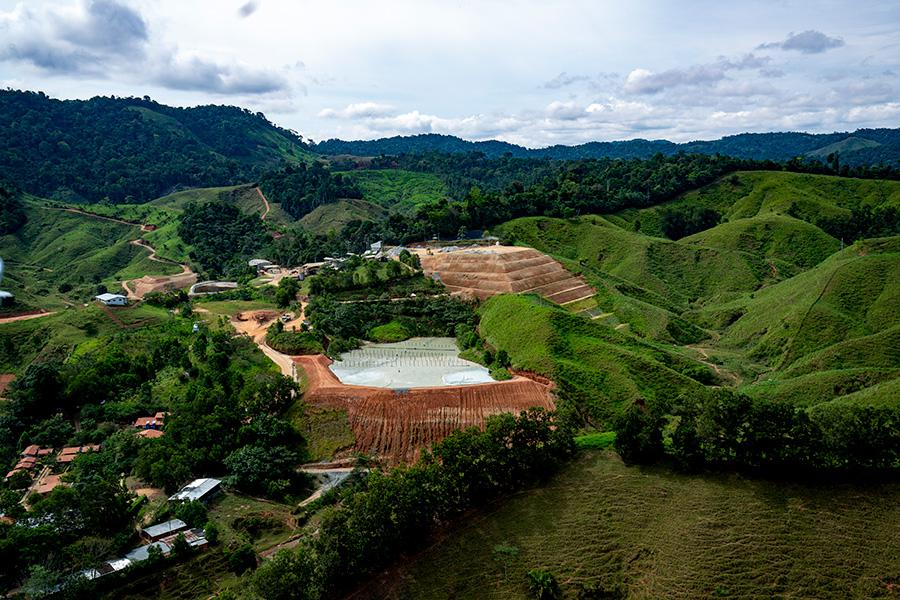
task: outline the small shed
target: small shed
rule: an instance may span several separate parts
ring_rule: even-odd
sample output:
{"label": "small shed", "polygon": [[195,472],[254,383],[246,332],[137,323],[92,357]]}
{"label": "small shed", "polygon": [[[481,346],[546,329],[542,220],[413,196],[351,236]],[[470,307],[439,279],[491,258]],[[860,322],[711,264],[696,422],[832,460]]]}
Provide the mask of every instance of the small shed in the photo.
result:
{"label": "small shed", "polygon": [[142,529],[140,533],[142,539],[148,542],[154,542],[186,530],[188,527],[186,523],[179,519],[174,519]]}
{"label": "small shed", "polygon": [[107,306],[126,306],[128,303],[127,297],[120,294],[105,293],[95,296],[96,300]]}
{"label": "small shed", "polygon": [[221,485],[221,481],[213,478],[201,478],[193,481],[186,485],[178,492],[169,498],[170,501],[206,501],[220,491]]}

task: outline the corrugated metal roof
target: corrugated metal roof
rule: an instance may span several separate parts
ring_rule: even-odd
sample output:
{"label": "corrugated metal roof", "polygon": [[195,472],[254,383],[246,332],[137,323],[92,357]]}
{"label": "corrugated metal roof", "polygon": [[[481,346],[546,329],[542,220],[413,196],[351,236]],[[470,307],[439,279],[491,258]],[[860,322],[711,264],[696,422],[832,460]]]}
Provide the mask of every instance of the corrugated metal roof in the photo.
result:
{"label": "corrugated metal roof", "polygon": [[171,533],[182,531],[187,528],[187,524],[179,519],[173,519],[166,522],[151,526],[143,529],[143,533],[153,538],[163,537]]}
{"label": "corrugated metal roof", "polygon": [[212,478],[201,478],[193,481],[185,486],[178,492],[169,498],[170,501],[185,501],[200,500],[219,486],[222,481]]}

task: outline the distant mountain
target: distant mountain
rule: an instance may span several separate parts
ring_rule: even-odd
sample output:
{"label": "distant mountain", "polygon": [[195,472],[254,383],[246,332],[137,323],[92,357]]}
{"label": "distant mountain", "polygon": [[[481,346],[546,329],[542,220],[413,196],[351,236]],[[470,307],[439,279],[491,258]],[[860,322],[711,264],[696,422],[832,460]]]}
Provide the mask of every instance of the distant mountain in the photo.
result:
{"label": "distant mountain", "polygon": [[295,133],[278,127],[267,120],[263,114],[236,107],[214,105],[185,108],[165,106],[147,98],[96,97],[89,100],[55,100],[40,92],[0,91],[0,174],[17,183],[27,192],[56,199],[92,202],[108,199],[113,202],[143,202],[180,188],[235,184],[250,181],[259,173],[286,161],[295,162],[309,160],[312,156],[306,143]]}
{"label": "distant mountain", "polygon": [[499,157],[507,153],[520,158],[550,158],[564,160],[591,158],[649,158],[658,152],[668,156],[679,152],[729,155],[737,158],[784,161],[799,156],[824,159],[833,152],[839,152],[841,163],[853,166],[883,164],[897,165],[900,155],[900,129],[861,129],[851,133],[813,134],[794,132],[733,135],[710,141],[696,141],[679,144],[663,140],[648,140],[640,139],[612,142],[593,142],[572,146],[557,145],[538,149],[531,149],[500,141],[471,142],[452,136],[433,134],[394,137],[368,141],[346,141],[334,139],[318,143],[313,148],[319,154],[368,156],[427,153],[432,152],[450,153],[481,152],[490,157]]}

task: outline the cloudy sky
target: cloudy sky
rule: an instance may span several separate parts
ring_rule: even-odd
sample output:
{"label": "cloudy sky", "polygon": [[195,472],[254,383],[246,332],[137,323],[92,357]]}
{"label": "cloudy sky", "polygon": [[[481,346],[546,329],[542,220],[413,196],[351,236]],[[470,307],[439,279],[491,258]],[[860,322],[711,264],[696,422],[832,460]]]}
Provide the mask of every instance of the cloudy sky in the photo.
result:
{"label": "cloudy sky", "polygon": [[744,131],[799,130],[817,132],[900,125],[900,2],[859,0],[808,2],[785,0],[722,1],[486,0],[318,0],[0,0],[0,87],[41,90],[60,98],[86,98],[96,95],[148,95],[169,105],[234,104],[265,112],[270,119],[317,141],[333,137],[355,139],[430,132],[453,134],[468,139],[502,139],[532,147],[640,137],[678,141],[708,139]]}

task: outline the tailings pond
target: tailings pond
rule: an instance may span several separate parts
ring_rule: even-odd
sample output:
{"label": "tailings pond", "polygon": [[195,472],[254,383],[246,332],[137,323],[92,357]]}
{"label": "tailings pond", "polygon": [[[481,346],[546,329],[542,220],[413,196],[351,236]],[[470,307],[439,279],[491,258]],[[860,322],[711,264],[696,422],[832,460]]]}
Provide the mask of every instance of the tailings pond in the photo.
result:
{"label": "tailings pond", "polygon": [[367,344],[363,347],[341,355],[341,360],[333,363],[330,367],[341,382],[347,384],[399,389],[406,388],[467,385],[493,382],[487,369],[481,365],[459,358],[459,351],[453,338],[413,338],[402,342],[381,344]]}

